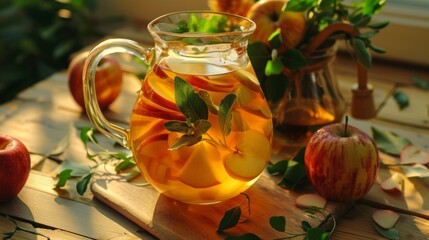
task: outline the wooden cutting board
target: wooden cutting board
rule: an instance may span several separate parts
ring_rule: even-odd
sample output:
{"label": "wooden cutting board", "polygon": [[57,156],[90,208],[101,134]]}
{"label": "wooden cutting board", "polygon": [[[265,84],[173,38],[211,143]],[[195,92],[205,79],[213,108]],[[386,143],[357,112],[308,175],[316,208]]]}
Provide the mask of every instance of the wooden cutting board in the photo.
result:
{"label": "wooden cutting board", "polygon": [[[286,235],[271,228],[268,220],[273,216],[285,216],[287,224],[286,231],[294,233],[302,233],[301,222],[306,219],[313,226],[317,226],[317,222],[305,215],[304,210],[296,207],[295,202],[296,197],[303,193],[293,192],[282,188],[277,185],[278,180],[267,173],[263,173],[256,183],[245,192],[250,198],[250,206],[251,210],[250,217],[244,222],[231,229],[226,230],[222,233],[217,232],[218,225],[225,211],[238,205],[244,199],[242,195],[221,203],[210,205],[189,205],[171,199],[157,192],[151,186],[141,187],[125,182],[104,180],[98,180],[91,185],[94,196],[114,209],[156,237],[162,239],[223,239],[227,236],[240,235],[247,233],[253,233],[264,239],[271,239],[285,237]],[[349,209],[351,205],[333,202],[328,202],[325,210],[331,212],[338,219]],[[242,210],[242,216],[246,215],[246,211]]]}

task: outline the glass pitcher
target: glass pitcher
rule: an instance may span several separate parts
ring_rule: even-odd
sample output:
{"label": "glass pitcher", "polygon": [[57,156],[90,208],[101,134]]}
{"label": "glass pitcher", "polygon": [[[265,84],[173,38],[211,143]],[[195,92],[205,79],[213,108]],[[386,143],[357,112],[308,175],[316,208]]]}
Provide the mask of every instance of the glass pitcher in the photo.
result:
{"label": "glass pitcher", "polygon": [[[255,29],[255,23],[241,16],[212,12],[201,11],[172,13],[157,18],[148,24],[148,29],[154,40],[154,48],[145,48],[133,41],[125,39],[113,39],[102,42],[92,50],[85,64],[84,73],[84,92],[86,111],[94,126],[105,135],[132,150],[136,163],[148,182],[161,193],[172,198],[186,203],[201,204],[215,203],[236,196],[251,186],[260,176],[271,156],[271,143],[273,135],[272,117],[271,112],[247,55],[248,38]],[[131,114],[129,129],[125,129],[106,120],[99,108],[95,95],[94,81],[95,69],[102,57],[112,53],[128,53],[137,56],[149,65],[149,69],[143,82]]]}

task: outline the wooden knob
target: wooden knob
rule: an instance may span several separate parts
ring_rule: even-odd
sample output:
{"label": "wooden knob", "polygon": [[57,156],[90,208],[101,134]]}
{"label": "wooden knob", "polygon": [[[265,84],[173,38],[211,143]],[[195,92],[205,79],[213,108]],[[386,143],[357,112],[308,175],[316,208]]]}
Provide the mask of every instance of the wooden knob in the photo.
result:
{"label": "wooden knob", "polygon": [[366,88],[362,89],[360,89],[358,84],[355,84],[352,89],[352,93],[353,93],[352,97],[351,114],[354,118],[361,119],[370,119],[376,116],[376,111],[374,99],[373,94],[373,90],[372,86],[368,84]]}

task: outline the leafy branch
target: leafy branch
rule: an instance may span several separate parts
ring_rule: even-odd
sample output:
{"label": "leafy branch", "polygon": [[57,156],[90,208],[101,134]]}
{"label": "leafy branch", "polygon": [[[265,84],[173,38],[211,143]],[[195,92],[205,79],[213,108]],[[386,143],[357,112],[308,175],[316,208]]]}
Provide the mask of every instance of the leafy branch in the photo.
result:
{"label": "leafy branch", "polygon": [[[231,110],[236,101],[237,95],[232,93],[225,96],[221,101],[219,105],[214,104],[208,92],[204,91],[196,92],[192,86],[182,78],[176,76],[174,80],[175,92],[175,100],[179,111],[185,115],[187,121],[168,121],[164,124],[164,128],[172,132],[176,132],[184,134],[168,149],[170,150],[174,150],[184,146],[191,146],[203,140],[207,141],[213,144],[224,148],[229,149],[225,137],[231,132],[232,122],[232,115]],[[207,131],[212,127],[212,123],[208,119],[209,113],[218,116],[218,120],[221,131],[222,131],[223,139],[214,139]],[[207,138],[203,138],[203,136],[207,136]]]}
{"label": "leafy branch", "polygon": [[[89,184],[94,176],[97,175],[96,169],[102,164],[115,163],[115,173],[119,173],[126,170],[131,169],[124,178],[128,181],[140,174],[139,170],[137,169],[136,164],[132,155],[129,155],[122,152],[113,152],[101,146],[95,136],[94,128],[90,127],[81,127],[80,130],[80,137],[85,147],[86,155],[88,159],[92,160],[95,164],[91,166],[89,172],[80,177],[79,178],[76,185],[76,190],[78,194],[83,195],[87,190]],[[65,186],[68,180],[74,177],[73,174],[74,169],[68,168],[60,172],[58,176],[58,180],[55,186],[56,188],[60,188]],[[96,146],[100,151],[93,153],[89,150],[89,145],[90,143]]]}
{"label": "leafy branch", "polygon": [[40,236],[45,238],[49,240],[50,238],[47,236],[43,234],[36,231],[35,231],[21,227],[20,227],[14,219],[7,215],[0,214],[0,216],[3,216],[8,220],[14,225],[13,230],[9,231],[10,232],[1,233],[3,236],[2,240],[11,239],[12,239],[17,232],[19,231],[26,232],[31,234]]}

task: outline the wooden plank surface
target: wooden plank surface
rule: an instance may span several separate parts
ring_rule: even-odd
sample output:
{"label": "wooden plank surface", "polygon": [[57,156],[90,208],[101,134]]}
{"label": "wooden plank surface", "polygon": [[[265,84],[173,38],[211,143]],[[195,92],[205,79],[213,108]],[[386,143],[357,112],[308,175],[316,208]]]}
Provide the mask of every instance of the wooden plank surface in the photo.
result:
{"label": "wooden plank surface", "polygon": [[[302,232],[301,221],[306,220],[316,227],[317,223],[306,217],[304,210],[295,206],[295,198],[303,192],[284,190],[277,185],[278,180],[264,173],[252,187],[245,193],[250,197],[251,205],[251,213],[248,221],[238,225],[234,228],[221,233],[216,232],[218,225],[225,211],[238,205],[244,199],[242,195],[218,204],[208,205],[190,205],[175,201],[160,194],[150,187],[137,187],[125,182],[102,180],[96,181],[91,188],[95,196],[155,236],[162,239],[222,239],[228,235],[239,235],[251,232],[264,239],[272,239],[284,237],[284,234],[270,228],[269,221],[270,216],[285,216],[288,220],[287,231],[298,233]],[[334,202],[329,202],[325,210],[332,213],[338,220],[352,205]]]}

